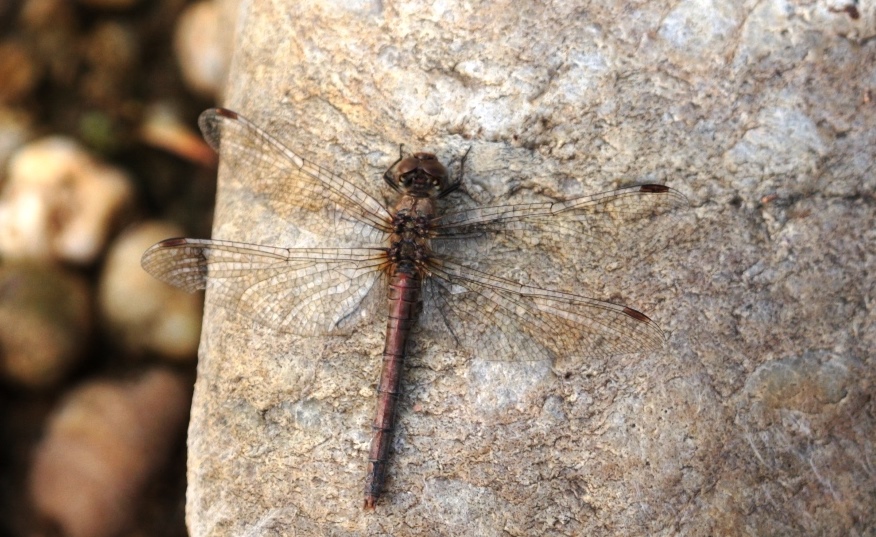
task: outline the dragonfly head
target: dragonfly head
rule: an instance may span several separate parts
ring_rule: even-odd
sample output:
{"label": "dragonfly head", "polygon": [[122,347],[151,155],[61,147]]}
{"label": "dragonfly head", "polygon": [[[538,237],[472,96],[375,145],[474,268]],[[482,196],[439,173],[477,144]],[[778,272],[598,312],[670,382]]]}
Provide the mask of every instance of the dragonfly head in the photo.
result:
{"label": "dragonfly head", "polygon": [[447,171],[434,154],[421,152],[400,160],[392,173],[393,184],[390,185],[397,190],[418,197],[438,197],[448,186],[448,175]]}

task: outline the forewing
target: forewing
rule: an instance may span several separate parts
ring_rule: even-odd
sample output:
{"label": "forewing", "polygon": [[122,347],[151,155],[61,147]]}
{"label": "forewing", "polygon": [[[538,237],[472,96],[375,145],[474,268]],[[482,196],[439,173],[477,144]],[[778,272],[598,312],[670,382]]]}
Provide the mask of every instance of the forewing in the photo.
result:
{"label": "forewing", "polygon": [[657,325],[644,314],[627,307],[582,296],[523,285],[450,262],[433,267],[432,277],[424,287],[424,297],[427,302],[423,315],[423,323],[429,329],[447,329],[459,346],[478,356],[487,359],[515,361],[566,360],[579,364],[581,359],[656,350],[663,346],[664,335]]}
{"label": "forewing", "polygon": [[370,319],[379,305],[385,289],[381,265],[385,259],[385,252],[379,249],[333,249],[329,248],[287,249],[227,241],[192,239],[168,239],[152,246],[144,253],[141,262],[144,269],[158,279],[190,292],[205,288],[207,302],[238,312],[274,330],[308,336],[348,333],[357,323]]}
{"label": "forewing", "polygon": [[678,191],[663,185],[640,185],[564,201],[542,202],[484,207],[448,213],[435,219],[433,246],[436,254],[474,265],[488,272],[529,260],[543,268],[553,261],[553,268],[568,268],[584,266],[599,267],[614,257],[634,252],[641,257],[663,247],[673,237],[672,216],[674,210],[688,205],[688,199]]}
{"label": "forewing", "polygon": [[[384,206],[359,187],[326,169],[301,157],[277,139],[237,113],[223,108],[213,108],[203,112],[199,119],[199,125],[206,140],[238,174],[247,178],[247,185],[257,192],[264,194],[270,202],[316,213],[325,211],[328,203],[353,220],[355,233],[367,236],[373,242],[379,242],[385,236],[380,233],[373,237],[373,231],[387,232],[390,215]],[[316,232],[331,232],[337,236],[339,222],[317,218]],[[306,225],[305,221],[296,220],[296,224]]]}

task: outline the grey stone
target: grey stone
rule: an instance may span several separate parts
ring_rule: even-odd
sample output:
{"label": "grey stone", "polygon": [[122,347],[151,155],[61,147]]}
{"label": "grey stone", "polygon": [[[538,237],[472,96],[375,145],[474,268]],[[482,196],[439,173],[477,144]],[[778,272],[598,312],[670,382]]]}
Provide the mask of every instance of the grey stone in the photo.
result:
{"label": "grey stone", "polygon": [[[857,535],[873,530],[874,403],[872,398],[874,327],[876,104],[873,93],[876,82],[876,8],[862,2],[856,19],[839,4],[680,2],[582,4],[575,2],[376,2],[248,3],[238,12],[236,50],[224,104],[248,116],[312,159],[381,196],[380,175],[404,143],[409,150],[433,150],[446,162],[472,146],[467,182],[478,201],[582,195],[638,182],[664,182],[688,195],[692,208],[675,216],[670,247],[604,264],[604,271],[585,275],[582,292],[642,309],[669,335],[663,352],[595,360],[565,374],[549,368],[487,365],[425,336],[412,344],[387,492],[373,514],[361,511],[363,478],[383,335],[382,322],[343,338],[301,338],[275,333],[222,309],[207,309],[190,433],[188,520],[191,535]],[[233,173],[221,173],[214,237],[289,247],[306,240]]]}

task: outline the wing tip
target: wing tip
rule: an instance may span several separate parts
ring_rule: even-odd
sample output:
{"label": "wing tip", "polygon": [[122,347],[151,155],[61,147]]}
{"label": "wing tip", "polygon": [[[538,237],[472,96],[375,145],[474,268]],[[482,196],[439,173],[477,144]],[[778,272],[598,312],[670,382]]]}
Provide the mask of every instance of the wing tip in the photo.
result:
{"label": "wing tip", "polygon": [[632,318],[638,321],[645,323],[651,324],[654,322],[644,314],[638,311],[628,307],[624,307],[623,313]]}
{"label": "wing tip", "polygon": [[188,245],[192,242],[186,238],[168,238],[160,241],[149,247],[143,254],[141,258],[141,266],[148,272],[157,278],[162,279],[155,271],[156,269],[155,265],[160,262],[164,254],[161,252],[166,252],[172,249]]}
{"label": "wing tip", "polygon": [[667,194],[673,201],[672,203],[677,206],[690,206],[690,201],[686,195],[675,189],[666,185],[660,184],[646,184],[638,186],[638,192],[646,194]]}
{"label": "wing tip", "polygon": [[644,184],[639,187],[640,192],[651,193],[665,193],[671,190],[668,186],[660,184]]}
{"label": "wing tip", "polygon": [[650,331],[650,335],[647,339],[651,340],[651,336],[656,336],[653,340],[648,342],[644,347],[652,350],[660,347],[664,345],[666,341],[666,335],[653,320],[643,313],[631,308],[624,306],[623,309],[623,314],[647,326],[645,329]]}
{"label": "wing tip", "polygon": [[151,248],[162,247],[177,247],[189,244],[189,239],[185,238],[170,238],[161,241]]}
{"label": "wing tip", "polygon": [[227,118],[235,120],[239,118],[239,115],[235,112],[229,109],[218,107],[212,109],[216,115],[222,116]]}

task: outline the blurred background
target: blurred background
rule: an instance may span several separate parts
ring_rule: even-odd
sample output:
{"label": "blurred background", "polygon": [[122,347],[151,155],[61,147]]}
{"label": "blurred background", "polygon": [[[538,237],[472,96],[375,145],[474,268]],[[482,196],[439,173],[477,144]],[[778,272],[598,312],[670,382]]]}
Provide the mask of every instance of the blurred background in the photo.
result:
{"label": "blurred background", "polygon": [[215,189],[216,157],[201,139],[196,125],[198,113],[215,103],[224,78],[233,29],[223,26],[214,3],[177,0],[0,0],[0,436],[0,536],[184,536],[185,440],[200,328],[201,297],[180,293],[152,279],[138,267],[144,249],[161,239],[176,236],[209,237]]}

